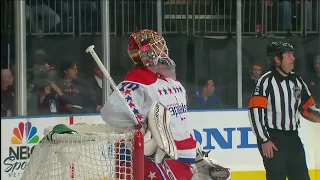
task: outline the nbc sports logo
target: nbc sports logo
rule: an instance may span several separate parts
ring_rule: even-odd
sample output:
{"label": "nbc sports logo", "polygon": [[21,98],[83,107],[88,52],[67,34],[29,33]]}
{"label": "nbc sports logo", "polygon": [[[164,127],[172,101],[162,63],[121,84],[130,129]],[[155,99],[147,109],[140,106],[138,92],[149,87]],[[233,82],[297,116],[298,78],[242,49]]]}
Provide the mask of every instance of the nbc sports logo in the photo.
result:
{"label": "nbc sports logo", "polygon": [[19,127],[14,128],[13,131],[13,135],[11,139],[11,143],[14,144],[23,144],[24,137],[26,137],[27,143],[30,144],[34,144],[39,142],[39,137],[37,134],[37,128],[33,126],[32,126],[31,122],[25,122],[27,123],[20,122],[18,126]]}

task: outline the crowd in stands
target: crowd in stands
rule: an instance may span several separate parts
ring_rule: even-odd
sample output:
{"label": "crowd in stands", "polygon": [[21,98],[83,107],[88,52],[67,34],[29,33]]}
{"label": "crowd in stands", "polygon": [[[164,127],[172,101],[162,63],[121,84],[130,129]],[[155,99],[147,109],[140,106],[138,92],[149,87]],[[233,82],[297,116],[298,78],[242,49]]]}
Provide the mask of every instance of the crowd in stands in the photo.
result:
{"label": "crowd in stands", "polygon": [[[29,70],[29,75],[33,76],[32,82],[28,82],[27,99],[28,112],[30,115],[61,114],[71,114],[96,113],[100,111],[103,105],[102,98],[102,81],[103,75],[101,70],[97,66],[92,70],[93,76],[89,78],[81,76],[76,62],[63,62],[58,69],[55,65],[50,65],[45,62],[39,64],[35,64],[33,68]],[[223,104],[220,99],[222,94],[217,93],[216,89],[220,89],[215,83],[214,78],[208,77],[206,78],[201,78],[198,83],[197,90],[194,94],[188,94],[188,103],[189,109],[198,110],[206,110],[223,109],[231,105]],[[1,117],[15,115],[15,106],[14,73],[7,69],[1,69]],[[265,71],[261,64],[256,61],[254,61],[249,72],[244,75],[242,80],[243,86],[242,90],[243,94],[243,107],[246,108],[251,94],[254,90],[257,81]],[[307,79],[306,82],[318,105],[320,105],[320,54],[314,58],[314,70]],[[236,91],[233,96],[229,97],[234,101],[229,101],[232,105],[231,107],[237,108],[237,100]],[[237,84],[232,84],[231,88],[235,88]]]}
{"label": "crowd in stands", "polygon": [[[225,95],[224,93],[219,94],[215,91],[220,87],[215,85],[214,80],[210,78],[206,78],[200,80],[198,85],[199,89],[192,97],[189,103],[189,109],[196,109],[201,110],[205,109],[209,110],[216,109],[223,109],[224,107],[228,107],[237,108],[237,102],[238,100],[236,91],[233,93],[228,94],[228,99],[226,102],[229,104],[223,104],[220,99],[222,94]],[[244,73],[242,80],[242,103],[243,101],[242,107],[245,108],[248,106],[250,97],[255,88],[255,85],[260,77],[262,76],[265,71],[271,70],[267,67],[263,68],[261,64],[257,61],[253,61],[250,72]],[[313,69],[306,78],[306,84],[308,85],[309,89],[313,96],[318,106],[320,106],[320,54],[314,58],[313,65]],[[237,82],[229,82],[229,86],[228,89],[237,89]]]}
{"label": "crowd in stands", "polygon": [[[94,76],[90,78],[82,77],[78,71],[78,67],[76,62],[64,62],[58,66],[51,65],[44,61],[41,62],[37,62],[32,68],[28,70],[28,74],[29,82],[28,80],[27,99],[28,115],[63,114],[95,113],[100,111],[102,107],[102,73],[99,68],[95,68],[92,72],[94,72]],[[15,114],[15,96],[13,72],[7,69],[1,69],[1,116],[11,116]]]}
{"label": "crowd in stands", "polygon": [[[103,74],[97,65],[91,70],[92,76],[86,76],[82,73],[80,68],[77,61],[67,61],[57,64],[52,64],[48,63],[44,51],[40,50],[37,54],[35,62],[28,70],[27,93],[27,101],[28,115],[67,114],[98,113],[101,109],[103,105],[102,98],[102,82]],[[298,14],[297,9],[303,9],[305,20],[300,22],[305,23],[305,30],[316,30],[319,34],[320,8],[320,3],[315,0],[280,0],[276,2],[275,0],[250,0],[251,3],[245,3],[244,6],[255,6],[256,10],[262,4],[268,7],[276,6],[280,12],[278,20],[275,20],[276,24],[281,25],[276,27],[285,31],[295,30],[293,26],[297,27],[301,25],[296,25]],[[73,18],[72,13],[74,5],[67,0],[44,1],[30,0],[26,0],[26,12],[27,28],[32,32],[39,34],[43,34],[57,28],[60,24],[68,22],[63,18]],[[237,91],[225,97],[215,79],[217,77],[200,77],[197,83],[195,92],[188,92],[188,108],[196,110],[209,110],[231,108],[237,108]],[[1,117],[16,116],[16,111],[15,88],[14,84],[15,76],[15,70],[5,67],[1,67]],[[249,72],[243,72],[242,81],[242,95],[243,108],[247,107],[249,99],[257,81],[263,73],[269,70],[269,67],[264,67],[260,62],[264,60],[253,60]],[[313,65],[313,69],[306,78],[306,82],[318,105],[320,105],[320,53],[314,57]],[[91,13],[98,13],[100,8],[98,0],[84,0],[79,2],[80,11],[86,11]],[[218,7],[222,6],[226,7],[227,2],[233,4],[229,6],[232,10],[236,4],[234,0],[227,1],[221,0],[212,0]],[[164,2],[168,4],[175,3],[188,4],[188,0],[165,0]],[[237,82],[226,82],[227,89],[231,90],[237,88]],[[262,21],[255,20],[254,27],[256,31],[260,31]],[[207,0],[195,0],[204,5],[210,1]],[[251,16],[244,16],[244,21],[250,21]],[[147,1],[134,0],[128,1],[132,1],[142,3]],[[110,0],[110,5],[113,6],[116,1]]]}

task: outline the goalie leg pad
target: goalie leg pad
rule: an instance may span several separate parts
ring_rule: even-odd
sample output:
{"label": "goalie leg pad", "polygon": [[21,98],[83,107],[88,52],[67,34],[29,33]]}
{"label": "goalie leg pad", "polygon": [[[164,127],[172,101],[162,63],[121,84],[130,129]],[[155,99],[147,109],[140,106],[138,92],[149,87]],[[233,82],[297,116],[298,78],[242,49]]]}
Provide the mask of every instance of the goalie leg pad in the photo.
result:
{"label": "goalie leg pad", "polygon": [[152,137],[155,141],[157,145],[157,148],[155,157],[155,161],[159,163],[166,157],[164,156],[168,156],[172,159],[178,160],[177,148],[175,144],[170,126],[170,122],[171,115],[170,113],[165,106],[158,102],[154,102],[151,106],[151,107],[148,114],[148,127],[151,132]]}

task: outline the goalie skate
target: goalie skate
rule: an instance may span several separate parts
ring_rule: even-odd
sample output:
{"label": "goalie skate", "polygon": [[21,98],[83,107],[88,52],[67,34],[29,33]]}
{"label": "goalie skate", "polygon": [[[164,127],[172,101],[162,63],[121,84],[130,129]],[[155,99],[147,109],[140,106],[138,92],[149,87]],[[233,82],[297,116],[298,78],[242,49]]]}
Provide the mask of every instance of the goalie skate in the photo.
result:
{"label": "goalie skate", "polygon": [[231,172],[229,168],[226,168],[220,165],[215,161],[212,159],[208,157],[208,155],[210,152],[211,151],[206,152],[202,151],[199,149],[198,148],[197,153],[196,163],[197,173],[198,179],[205,180],[231,180]]}

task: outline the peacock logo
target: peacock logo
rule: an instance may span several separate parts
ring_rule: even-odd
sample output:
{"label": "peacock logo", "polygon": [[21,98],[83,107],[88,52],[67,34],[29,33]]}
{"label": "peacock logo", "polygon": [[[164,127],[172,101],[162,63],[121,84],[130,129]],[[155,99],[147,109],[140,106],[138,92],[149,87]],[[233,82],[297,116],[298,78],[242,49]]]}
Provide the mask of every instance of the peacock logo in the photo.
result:
{"label": "peacock logo", "polygon": [[33,126],[32,126],[31,122],[25,122],[27,123],[20,122],[18,126],[19,127],[14,128],[13,131],[13,135],[11,139],[11,143],[14,144],[23,144],[23,138],[25,137],[28,139],[26,139],[28,144],[34,144],[39,142],[39,137],[37,134],[37,128]]}

